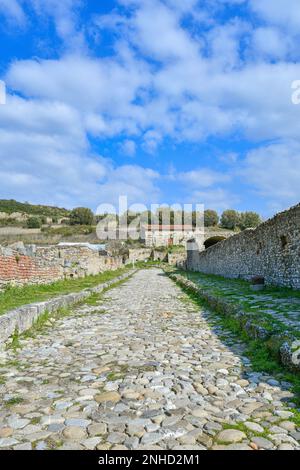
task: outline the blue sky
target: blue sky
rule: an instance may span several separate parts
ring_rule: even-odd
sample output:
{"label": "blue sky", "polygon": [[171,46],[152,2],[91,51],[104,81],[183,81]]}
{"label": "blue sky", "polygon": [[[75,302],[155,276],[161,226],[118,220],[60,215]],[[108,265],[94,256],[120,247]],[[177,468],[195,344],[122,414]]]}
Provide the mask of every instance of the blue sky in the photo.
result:
{"label": "blue sky", "polygon": [[227,208],[259,211],[265,218],[300,201],[300,107],[291,103],[291,82],[300,79],[300,10],[298,0],[163,0],[0,0],[0,78],[7,84],[7,104],[0,106],[0,197],[70,207],[85,205],[95,209],[100,203],[116,203],[119,194],[127,195],[130,203],[204,203],[206,207],[221,211]]}

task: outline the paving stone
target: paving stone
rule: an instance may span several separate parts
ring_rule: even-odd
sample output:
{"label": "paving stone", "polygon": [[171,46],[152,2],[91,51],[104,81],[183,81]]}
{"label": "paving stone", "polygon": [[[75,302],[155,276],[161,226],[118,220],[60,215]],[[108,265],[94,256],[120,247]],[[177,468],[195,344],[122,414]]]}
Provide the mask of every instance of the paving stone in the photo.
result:
{"label": "paving stone", "polygon": [[76,427],[87,428],[91,422],[90,420],[86,420],[78,418],[70,418],[72,419],[68,419],[65,421],[65,425],[71,427]]}
{"label": "paving stone", "polygon": [[31,443],[28,442],[28,443],[19,444],[14,446],[13,447],[14,450],[21,451],[27,451],[32,450],[32,446]]}
{"label": "paving stone", "polygon": [[0,448],[12,447],[13,446],[19,443],[18,442],[16,439],[9,437],[7,438],[1,438],[0,441]]}
{"label": "paving stone", "polygon": [[81,443],[85,448],[89,450],[93,450],[97,448],[101,441],[101,439],[97,437],[92,437],[94,438],[90,438],[83,441]]}
{"label": "paving stone", "polygon": [[[269,449],[300,449],[300,430],[293,422],[293,414],[287,407],[296,407],[290,384],[281,380],[277,376],[254,371],[249,360],[245,356],[245,348],[242,342],[234,338],[219,325],[210,326],[210,320],[218,318],[213,313],[188,301],[187,295],[157,268],[138,271],[129,281],[104,293],[96,306],[82,304],[74,307],[69,315],[47,325],[42,332],[23,341],[23,347],[17,351],[7,350],[0,362],[6,379],[0,388],[0,448],[5,449],[57,448],[65,450],[108,449],[187,450],[221,449],[228,450]],[[24,402],[7,407],[7,401],[21,396]],[[236,428],[239,423],[244,425],[248,435]],[[253,435],[264,432],[268,439]],[[11,367],[12,361],[17,361],[18,367]],[[273,305],[265,308],[277,312]],[[267,295],[264,302],[272,303]],[[101,315],[94,314],[98,308]],[[281,300],[276,307],[281,308]]]}
{"label": "paving stone", "polygon": [[118,432],[113,432],[107,436],[107,442],[111,443],[112,444],[122,444],[126,439],[126,434]]}
{"label": "paving stone", "polygon": [[226,443],[236,443],[241,441],[247,437],[245,433],[241,431],[233,429],[228,429],[221,431],[217,436],[217,440]]}
{"label": "paving stone", "polygon": [[112,402],[117,402],[121,400],[121,396],[116,392],[108,392],[100,394],[99,394],[95,396],[95,400],[99,403]]}
{"label": "paving stone", "polygon": [[13,434],[13,429],[10,427],[4,427],[0,429],[0,438],[4,438],[9,437]]}
{"label": "paving stone", "polygon": [[253,443],[254,442],[257,445],[259,449],[264,449],[268,450],[273,448],[274,446],[272,442],[265,438],[261,437],[255,437],[251,439]]}
{"label": "paving stone", "polygon": [[107,433],[107,425],[104,423],[100,423],[96,424],[93,424],[88,427],[88,431],[89,435],[93,437],[95,436],[99,436],[103,435]]}
{"label": "paving stone", "polygon": [[251,422],[244,422],[244,425],[250,430],[258,433],[262,433],[264,432],[264,428],[257,423]]}
{"label": "paving stone", "polygon": [[63,432],[64,437],[71,440],[73,439],[75,440],[80,439],[84,439],[82,438],[86,437],[86,433],[84,429],[82,427],[72,426],[68,426],[70,427],[66,427]]}

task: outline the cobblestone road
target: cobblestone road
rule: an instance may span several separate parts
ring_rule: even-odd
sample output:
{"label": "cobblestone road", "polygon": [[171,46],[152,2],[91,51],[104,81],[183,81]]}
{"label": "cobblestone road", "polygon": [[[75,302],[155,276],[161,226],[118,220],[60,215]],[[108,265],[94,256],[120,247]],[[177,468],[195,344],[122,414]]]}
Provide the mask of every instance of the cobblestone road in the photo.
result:
{"label": "cobblestone road", "polygon": [[15,353],[11,350],[0,361],[0,448],[27,449],[211,449],[299,449],[300,431],[292,420],[292,413],[286,408],[293,405],[293,396],[287,383],[277,381],[274,377],[253,371],[250,363],[243,355],[243,346],[221,331],[210,326],[208,320],[211,314],[190,303],[181,290],[158,269],[141,270],[123,284],[107,292],[96,306],[81,306],[65,317],[46,327],[44,332],[22,340],[22,348]]}

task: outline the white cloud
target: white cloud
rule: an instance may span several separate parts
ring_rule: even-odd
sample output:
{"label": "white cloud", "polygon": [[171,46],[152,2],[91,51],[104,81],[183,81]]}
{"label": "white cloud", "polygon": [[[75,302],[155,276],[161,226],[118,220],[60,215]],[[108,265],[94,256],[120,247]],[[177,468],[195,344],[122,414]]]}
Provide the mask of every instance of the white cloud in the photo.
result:
{"label": "white cloud", "polygon": [[190,196],[189,200],[198,204],[204,204],[205,209],[213,209],[218,211],[219,213],[227,209],[236,207],[240,200],[238,196],[232,193],[227,189],[216,187],[212,189],[194,191]]}
{"label": "white cloud", "polygon": [[0,180],[2,193],[9,197],[36,202],[52,203],[70,207],[80,204],[95,208],[102,202],[117,202],[118,194],[126,194],[131,202],[135,202],[135,197],[143,203],[157,197],[158,190],[155,184],[159,174],[139,166],[125,166],[117,167],[110,159],[95,155],[91,151],[82,121],[80,113],[63,103],[27,100],[9,96],[7,105],[0,108],[0,159],[1,163]]}
{"label": "white cloud", "polygon": [[299,187],[300,175],[300,145],[299,141],[284,141],[284,142],[268,145],[249,152],[246,158],[242,175],[246,178],[246,182],[255,189],[258,195],[262,196],[266,199],[271,210],[275,209],[283,209],[299,202],[300,191]]}
{"label": "white cloud", "polygon": [[285,0],[250,0],[250,4],[253,10],[261,17],[268,22],[281,26],[288,30],[292,29],[297,32],[299,31],[300,21],[300,15],[299,0],[289,0],[288,2]]}
{"label": "white cloud", "polygon": [[[141,199],[158,197],[160,178],[156,173],[141,167],[118,167],[108,160],[91,155],[89,137],[108,138],[116,136],[123,140],[122,151],[132,157],[140,146],[153,155],[168,137],[174,142],[199,142],[211,137],[228,137],[237,135],[258,142],[269,140],[299,141],[300,130],[299,107],[291,105],[291,82],[300,78],[300,64],[288,61],[295,53],[295,40],[300,22],[298,1],[291,0],[291,8],[286,8],[286,1],[249,0],[253,10],[266,22],[260,26],[236,19],[222,23],[214,13],[228,3],[247,3],[239,0],[197,2],[193,0],[182,1],[176,0],[122,0],[123,7],[127,7],[126,16],[116,9],[110,15],[96,17],[93,26],[102,32],[104,28],[112,28],[116,40],[111,56],[99,56],[87,52],[86,26],[80,20],[79,14],[82,1],[29,0],[41,20],[54,20],[57,34],[67,48],[61,57],[51,60],[17,60],[11,64],[5,77],[9,88],[23,97],[9,96],[9,106],[0,109],[1,138],[3,142],[2,155],[16,155],[15,162],[5,162],[6,168],[2,169],[2,178],[7,189],[8,180],[3,175],[11,174],[11,185],[24,191],[30,180],[31,191],[37,195],[43,185],[48,198],[54,187],[56,200],[82,199],[91,201],[101,188],[105,197],[113,197],[117,187]],[[202,197],[202,188],[212,188],[205,198],[210,203],[227,206],[235,200],[235,196],[220,186],[228,181],[226,175],[202,168],[199,160],[199,170],[175,173],[188,190],[189,186]],[[22,22],[25,18],[19,2],[10,0],[10,16]],[[248,180],[256,185],[251,169],[259,164],[248,155]],[[295,155],[294,146],[283,144],[287,154]],[[83,185],[83,175],[91,189],[88,193]],[[188,29],[184,20],[188,17],[193,26]],[[7,0],[0,0],[0,10],[6,4]],[[264,153],[262,149],[257,158],[263,158]],[[290,25],[293,33],[286,32]],[[268,145],[266,154],[271,153]],[[208,7],[212,8],[208,17]]]}
{"label": "white cloud", "polygon": [[231,179],[229,175],[220,172],[214,171],[208,168],[202,168],[194,170],[185,172],[180,172],[174,175],[171,175],[172,179],[188,185],[188,187],[194,190],[198,188],[206,188],[211,187],[219,183],[227,182]]}
{"label": "white cloud", "polygon": [[48,21],[49,18],[53,20],[58,37],[62,40],[66,48],[78,51],[87,49],[87,45],[85,39],[85,34],[83,24],[80,25],[80,7],[83,6],[83,0],[29,0],[36,14],[44,21]]}
{"label": "white cloud", "polygon": [[130,140],[126,140],[122,143],[121,148],[122,152],[127,156],[131,157],[135,156],[136,150],[136,145],[134,141]]}
{"label": "white cloud", "polygon": [[17,0],[0,0],[0,15],[2,14],[8,21],[12,21],[16,23],[21,26],[23,26],[26,22],[26,17],[24,12],[21,6],[18,2]]}
{"label": "white cloud", "polygon": [[260,55],[269,57],[272,59],[284,59],[288,53],[291,46],[291,42],[289,37],[285,35],[279,30],[273,27],[259,27],[254,31],[253,35],[253,39],[254,53]]}

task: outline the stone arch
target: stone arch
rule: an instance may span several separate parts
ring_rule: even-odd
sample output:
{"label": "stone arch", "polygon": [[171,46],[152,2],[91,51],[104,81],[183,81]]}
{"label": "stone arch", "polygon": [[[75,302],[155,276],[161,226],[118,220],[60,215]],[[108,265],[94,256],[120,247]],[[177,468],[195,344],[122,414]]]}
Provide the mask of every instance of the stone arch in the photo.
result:
{"label": "stone arch", "polygon": [[214,237],[207,238],[204,243],[205,249],[207,249],[212,246],[213,246],[218,243],[224,240],[226,240],[226,237],[222,236],[212,236]]}

